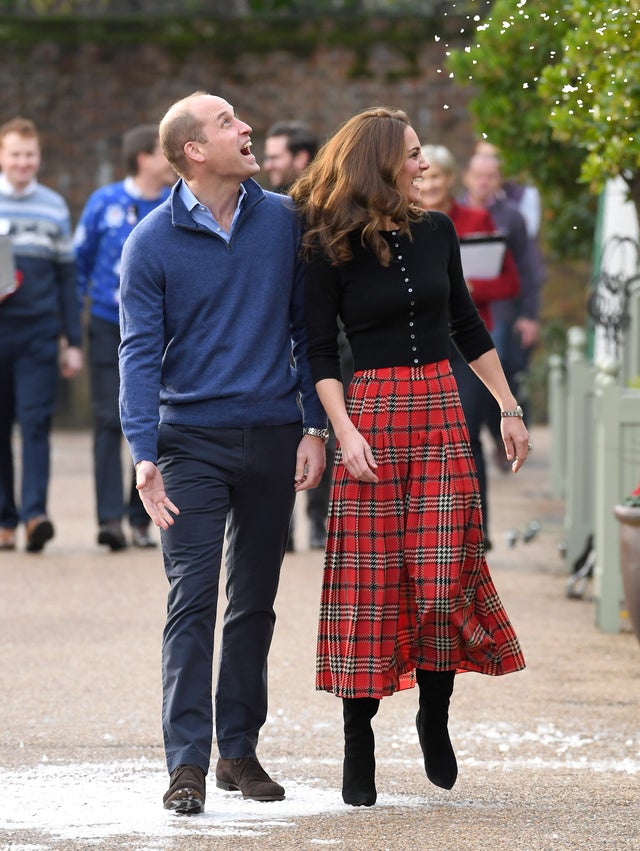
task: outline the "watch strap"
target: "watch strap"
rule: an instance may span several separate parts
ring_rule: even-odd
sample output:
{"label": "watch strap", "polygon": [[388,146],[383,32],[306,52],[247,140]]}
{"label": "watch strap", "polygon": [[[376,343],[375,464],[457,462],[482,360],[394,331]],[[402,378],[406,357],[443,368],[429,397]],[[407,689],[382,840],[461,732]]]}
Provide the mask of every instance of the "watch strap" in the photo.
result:
{"label": "watch strap", "polygon": [[303,429],[303,434],[320,438],[326,443],[329,438],[329,432],[327,428],[305,427]]}
{"label": "watch strap", "polygon": [[520,405],[517,405],[515,409],[511,410],[501,410],[501,417],[505,418],[508,417],[518,417],[522,419],[524,416],[523,410]]}

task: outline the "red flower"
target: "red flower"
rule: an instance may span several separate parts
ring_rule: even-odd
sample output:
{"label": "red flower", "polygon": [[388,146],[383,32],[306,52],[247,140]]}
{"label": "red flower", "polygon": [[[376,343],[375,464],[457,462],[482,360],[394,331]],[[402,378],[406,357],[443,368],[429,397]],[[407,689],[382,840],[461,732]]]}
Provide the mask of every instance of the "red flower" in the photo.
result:
{"label": "red flower", "polygon": [[624,501],[625,505],[633,507],[640,507],[640,483]]}

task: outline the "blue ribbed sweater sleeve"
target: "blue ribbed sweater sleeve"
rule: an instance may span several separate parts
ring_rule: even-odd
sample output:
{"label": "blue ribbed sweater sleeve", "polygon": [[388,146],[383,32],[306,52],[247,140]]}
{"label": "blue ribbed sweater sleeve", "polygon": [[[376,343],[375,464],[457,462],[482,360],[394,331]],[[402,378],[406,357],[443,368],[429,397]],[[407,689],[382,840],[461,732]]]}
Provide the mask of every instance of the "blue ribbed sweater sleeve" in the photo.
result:
{"label": "blue ribbed sweater sleeve", "polygon": [[307,358],[303,311],[303,270],[298,259],[299,221],[283,197],[264,191],[253,181],[246,181],[247,195],[229,243],[194,222],[174,188],[171,198],[138,224],[124,246],[121,271],[121,421],[134,461],[157,459],[157,427],[159,422],[212,427],[242,427],[278,425],[304,420],[307,425],[325,425],[326,417],[314,389]]}

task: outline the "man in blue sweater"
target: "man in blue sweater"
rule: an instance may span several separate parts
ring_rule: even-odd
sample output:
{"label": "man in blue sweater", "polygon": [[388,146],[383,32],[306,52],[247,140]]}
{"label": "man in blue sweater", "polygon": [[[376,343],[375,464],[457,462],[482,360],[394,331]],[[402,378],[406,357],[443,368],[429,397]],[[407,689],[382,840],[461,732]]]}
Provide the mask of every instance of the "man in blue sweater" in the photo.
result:
{"label": "man in blue sweater", "polygon": [[137,222],[166,199],[175,175],[160,147],[157,125],[144,124],[134,127],[123,135],[122,151],[127,173],[125,180],[101,187],[89,197],[78,223],[74,239],[78,272],[78,287],[81,301],[90,296],[89,341],[90,390],[94,421],[93,437],[94,477],[98,523],[98,544],[107,546],[113,551],[125,550],[127,543],[122,527],[123,516],[127,513],[134,547],[148,547],[156,545],[149,535],[149,518],[145,511],[136,488],[135,473],[132,474],[128,502],[125,506],[121,448],[122,435],[119,414],[119,382],[118,351],[119,341],[120,264],[123,245]]}
{"label": "man in blue sweater", "polygon": [[[73,377],[82,367],[80,315],[76,295],[76,271],[72,247],[69,211],[63,197],[36,180],[41,158],[38,130],[30,119],[15,118],[0,127],[0,234],[9,238],[19,287],[0,298],[0,551],[10,551],[16,548],[16,530],[19,520],[25,524],[27,552],[40,552],[54,534],[54,527],[47,513],[47,495],[50,469],[49,434],[54,411],[59,361],[59,339],[62,334],[66,342],[60,361],[62,376]],[[21,427],[22,473],[20,506],[15,505],[12,431],[15,421]]]}
{"label": "man in blue sweater", "polygon": [[165,569],[170,586],[162,652],[164,741],[170,779],[163,806],[181,814],[203,811],[213,732],[212,691],[213,643],[220,569],[226,527],[226,604],[215,703],[217,786],[260,801],[281,800],[285,789],[269,777],[256,758],[258,736],[267,714],[267,658],[275,624],[274,604],[295,493],[317,486],[325,466],[326,417],[316,395],[307,361],[303,313],[303,271],[298,255],[300,224],[285,197],[262,190],[252,178],[260,169],[251,151],[250,129],[223,98],[198,92],[172,105],[159,126],[163,152],[180,177],[169,199],[137,225],[124,247],[121,275],[120,418],[136,466],[138,487],[148,515],[160,529]]}

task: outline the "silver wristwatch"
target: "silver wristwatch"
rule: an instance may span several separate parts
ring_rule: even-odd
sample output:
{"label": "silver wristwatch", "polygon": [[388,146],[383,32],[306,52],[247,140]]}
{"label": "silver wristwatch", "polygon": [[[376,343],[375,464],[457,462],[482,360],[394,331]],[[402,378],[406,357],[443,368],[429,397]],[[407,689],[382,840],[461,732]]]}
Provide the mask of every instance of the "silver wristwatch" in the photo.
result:
{"label": "silver wristwatch", "polygon": [[303,427],[303,434],[312,436],[320,438],[326,443],[329,438],[329,432],[327,428]]}
{"label": "silver wristwatch", "polygon": [[522,419],[524,416],[523,409],[518,404],[514,410],[501,410],[501,417],[518,417]]}

